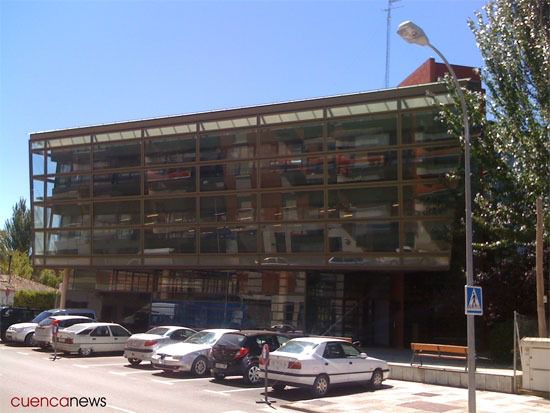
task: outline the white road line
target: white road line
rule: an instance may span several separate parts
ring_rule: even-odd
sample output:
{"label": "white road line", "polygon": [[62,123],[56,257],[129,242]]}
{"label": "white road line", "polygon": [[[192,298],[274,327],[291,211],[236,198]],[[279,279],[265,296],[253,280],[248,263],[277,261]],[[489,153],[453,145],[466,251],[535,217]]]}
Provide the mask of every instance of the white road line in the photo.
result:
{"label": "white road line", "polygon": [[230,394],[223,393],[218,391],[215,391],[207,389],[203,389],[203,391],[211,393],[218,395],[224,396],[226,397],[230,397]]}
{"label": "white road line", "polygon": [[127,413],[137,413],[134,411],[126,409],[111,405],[106,405],[106,407],[116,410],[121,411]]}
{"label": "white road line", "polygon": [[31,353],[17,351],[17,354],[25,355],[29,355]]}
{"label": "white road line", "polygon": [[121,372],[117,371],[109,371],[110,374],[125,376],[135,374],[140,374],[147,373],[151,374],[152,372],[153,371],[141,370],[139,371],[125,371]]}
{"label": "white road line", "polygon": [[175,383],[173,382],[167,381],[155,379],[151,379],[151,381],[166,385],[172,385]]}
{"label": "white road line", "polygon": [[239,388],[241,389],[236,389],[230,390],[220,391],[220,393],[229,393],[247,391],[256,391],[260,390],[263,391],[263,389],[261,388]]}
{"label": "white road line", "polygon": [[73,364],[73,366],[81,368],[100,367],[106,367],[119,366],[123,366],[127,364],[113,363],[109,363],[111,364],[91,364],[87,365],[79,364]]}

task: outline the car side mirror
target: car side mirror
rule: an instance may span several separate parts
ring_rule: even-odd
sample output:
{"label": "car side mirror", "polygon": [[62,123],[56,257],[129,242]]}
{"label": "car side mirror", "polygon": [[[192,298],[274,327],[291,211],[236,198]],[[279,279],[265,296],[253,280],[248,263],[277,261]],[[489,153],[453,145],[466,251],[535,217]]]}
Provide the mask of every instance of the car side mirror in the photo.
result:
{"label": "car side mirror", "polygon": [[362,352],[363,353],[360,353],[359,357],[365,359],[368,357],[366,353]]}

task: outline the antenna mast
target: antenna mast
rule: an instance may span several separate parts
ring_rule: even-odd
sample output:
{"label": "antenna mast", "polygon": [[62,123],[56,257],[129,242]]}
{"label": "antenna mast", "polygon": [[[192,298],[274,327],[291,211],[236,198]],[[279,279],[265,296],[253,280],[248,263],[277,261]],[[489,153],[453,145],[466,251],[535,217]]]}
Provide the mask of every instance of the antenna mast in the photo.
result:
{"label": "antenna mast", "polygon": [[400,7],[394,7],[393,4],[402,0],[388,0],[388,4],[387,8],[382,10],[387,11],[387,23],[386,46],[386,55],[385,78],[385,88],[389,88],[389,77],[390,55],[390,41],[391,19],[391,11],[394,9]]}

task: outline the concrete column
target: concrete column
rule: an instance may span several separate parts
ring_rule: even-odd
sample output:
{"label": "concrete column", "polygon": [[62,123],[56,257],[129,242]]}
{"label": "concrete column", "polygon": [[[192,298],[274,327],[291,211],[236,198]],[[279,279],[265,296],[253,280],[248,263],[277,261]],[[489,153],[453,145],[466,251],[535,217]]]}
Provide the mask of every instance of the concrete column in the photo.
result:
{"label": "concrete column", "polygon": [[62,283],[60,287],[60,301],[59,308],[63,308],[62,309],[66,308],[66,301],[69,278],[71,269],[67,268],[63,270],[63,279]]}
{"label": "concrete column", "polygon": [[391,274],[391,299],[391,311],[393,323],[392,328],[392,347],[403,348],[404,344],[404,273]]}

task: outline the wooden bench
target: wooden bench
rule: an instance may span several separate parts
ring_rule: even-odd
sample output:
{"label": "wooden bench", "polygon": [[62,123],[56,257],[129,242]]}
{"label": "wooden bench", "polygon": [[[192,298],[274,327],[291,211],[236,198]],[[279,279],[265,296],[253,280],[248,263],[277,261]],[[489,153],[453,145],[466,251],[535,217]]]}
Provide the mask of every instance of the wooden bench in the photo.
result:
{"label": "wooden bench", "polygon": [[468,350],[466,346],[419,343],[411,343],[412,356],[410,364],[412,365],[417,357],[420,359],[420,365],[422,365],[422,358],[426,357],[433,358],[437,358],[467,360]]}

